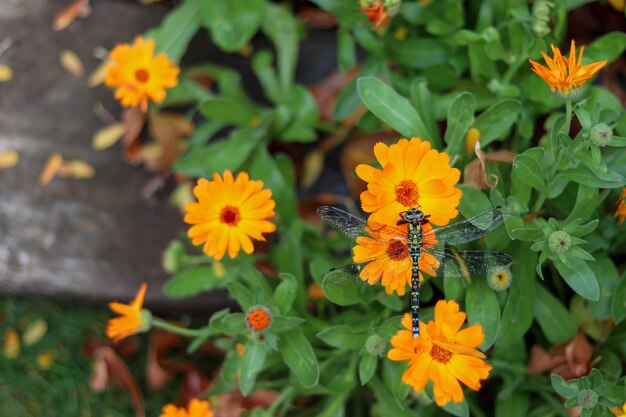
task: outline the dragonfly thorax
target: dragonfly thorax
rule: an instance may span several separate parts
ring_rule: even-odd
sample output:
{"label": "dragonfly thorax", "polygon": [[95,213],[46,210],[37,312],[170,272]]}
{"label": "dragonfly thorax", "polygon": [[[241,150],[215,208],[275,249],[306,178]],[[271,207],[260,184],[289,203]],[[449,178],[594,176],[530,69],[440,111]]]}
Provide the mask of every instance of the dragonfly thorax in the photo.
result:
{"label": "dragonfly thorax", "polygon": [[405,223],[414,224],[414,225],[427,223],[429,215],[425,215],[420,209],[413,207],[406,211],[400,213],[401,219],[397,224],[403,224]]}

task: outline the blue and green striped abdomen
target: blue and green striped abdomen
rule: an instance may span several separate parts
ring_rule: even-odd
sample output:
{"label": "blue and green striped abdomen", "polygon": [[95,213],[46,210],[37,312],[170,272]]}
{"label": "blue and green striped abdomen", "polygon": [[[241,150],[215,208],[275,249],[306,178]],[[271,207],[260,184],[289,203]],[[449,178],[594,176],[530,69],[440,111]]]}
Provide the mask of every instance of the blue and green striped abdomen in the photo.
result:
{"label": "blue and green striped abdomen", "polygon": [[414,338],[419,336],[419,261],[421,253],[422,235],[422,229],[421,224],[416,222],[417,223],[408,223],[408,232],[407,241],[412,262],[411,291],[411,305],[412,327],[412,332]]}

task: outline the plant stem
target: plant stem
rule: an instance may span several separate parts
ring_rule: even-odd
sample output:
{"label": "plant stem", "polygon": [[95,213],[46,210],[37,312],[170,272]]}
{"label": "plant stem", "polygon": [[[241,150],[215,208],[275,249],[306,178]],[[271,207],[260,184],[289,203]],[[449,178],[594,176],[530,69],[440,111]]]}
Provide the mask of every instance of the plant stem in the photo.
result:
{"label": "plant stem", "polygon": [[267,410],[269,415],[276,415],[276,410],[285,402],[290,400],[295,394],[295,390],[291,386],[287,386],[270,406]]}
{"label": "plant stem", "polygon": [[197,337],[204,334],[206,331],[206,329],[190,329],[178,326],[153,316],[152,320],[152,324],[154,327],[162,329],[182,336],[192,337]]}
{"label": "plant stem", "polygon": [[571,125],[572,115],[572,100],[570,99],[566,99],[565,102],[566,110],[565,119],[565,123],[563,127],[563,132],[567,135],[569,136],[570,129]]}

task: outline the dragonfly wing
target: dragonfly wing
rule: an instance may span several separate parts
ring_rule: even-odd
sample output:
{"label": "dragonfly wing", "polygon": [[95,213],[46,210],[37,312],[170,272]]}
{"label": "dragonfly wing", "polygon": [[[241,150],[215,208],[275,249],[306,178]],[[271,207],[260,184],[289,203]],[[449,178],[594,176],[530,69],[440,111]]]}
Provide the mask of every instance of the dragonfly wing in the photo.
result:
{"label": "dragonfly wing", "polygon": [[468,278],[475,275],[481,275],[501,268],[504,269],[510,268],[514,261],[510,255],[502,252],[463,250],[457,250],[453,248],[432,248],[423,250],[434,257],[439,261],[439,266],[436,270],[437,276],[458,277]]}
{"label": "dragonfly wing", "polygon": [[368,223],[361,219],[341,209],[331,206],[319,206],[316,213],[328,224],[334,229],[355,240],[360,236],[371,236],[379,240],[389,241],[394,240],[401,240],[406,239],[407,232],[400,229],[385,225],[372,222]]}
{"label": "dragonfly wing", "polygon": [[465,220],[446,226],[434,229],[424,233],[424,240],[435,239],[441,244],[444,243],[447,245],[458,245],[470,242],[478,239],[498,227],[503,223],[506,210],[503,206],[498,206],[486,211],[485,211]]}

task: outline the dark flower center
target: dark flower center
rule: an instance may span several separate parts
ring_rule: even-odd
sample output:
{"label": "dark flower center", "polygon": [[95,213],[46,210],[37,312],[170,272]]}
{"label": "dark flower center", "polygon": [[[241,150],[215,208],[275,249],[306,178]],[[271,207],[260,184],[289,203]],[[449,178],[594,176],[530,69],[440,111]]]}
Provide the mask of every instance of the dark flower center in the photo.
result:
{"label": "dark flower center", "polygon": [[434,360],[444,364],[448,362],[451,358],[452,357],[452,353],[438,346],[434,345],[433,346],[431,350],[430,355]]}
{"label": "dark flower center", "polygon": [[408,180],[404,180],[399,183],[395,188],[396,200],[401,204],[406,207],[413,207],[417,205],[419,197],[417,186],[414,181]]}
{"label": "dark flower center", "polygon": [[387,249],[387,253],[390,259],[396,261],[400,261],[404,259],[410,255],[408,248],[402,241],[395,241],[389,245]]}
{"label": "dark flower center", "polygon": [[240,215],[238,207],[229,206],[225,206],[222,210],[220,215],[221,222],[231,226],[236,226],[240,219]]}
{"label": "dark flower center", "polygon": [[137,81],[141,83],[145,83],[149,81],[150,75],[148,71],[144,69],[139,69],[135,71],[135,77]]}

